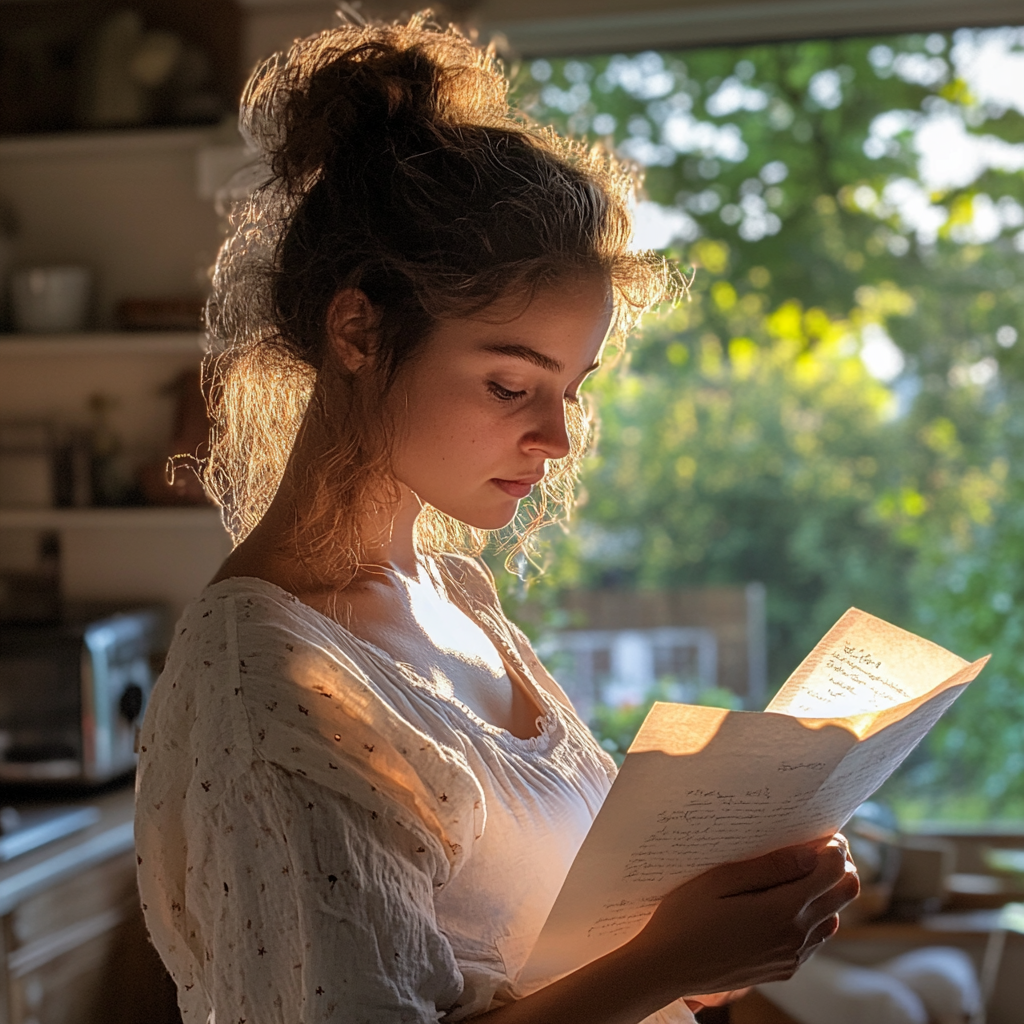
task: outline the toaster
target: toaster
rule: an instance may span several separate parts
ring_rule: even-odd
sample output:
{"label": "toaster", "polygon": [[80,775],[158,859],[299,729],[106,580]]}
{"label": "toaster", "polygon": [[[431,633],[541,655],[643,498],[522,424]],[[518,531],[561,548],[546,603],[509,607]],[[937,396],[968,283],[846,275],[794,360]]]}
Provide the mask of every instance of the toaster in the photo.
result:
{"label": "toaster", "polygon": [[131,771],[136,764],[135,739],[166,642],[166,616],[159,607],[150,607],[48,623],[0,623],[0,783],[99,785]]}

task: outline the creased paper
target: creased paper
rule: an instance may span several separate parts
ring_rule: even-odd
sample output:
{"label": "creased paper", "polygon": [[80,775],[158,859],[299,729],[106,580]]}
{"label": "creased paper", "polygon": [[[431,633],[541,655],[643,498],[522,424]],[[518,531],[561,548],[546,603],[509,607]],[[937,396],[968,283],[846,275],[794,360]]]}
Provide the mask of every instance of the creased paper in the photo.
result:
{"label": "creased paper", "polygon": [[841,618],[787,681],[765,712],[732,712],[714,708],[658,703],[647,716],[604,803],[575,860],[515,988],[522,996],[612,951],[638,934],[666,893],[710,868],[835,833],[895,770],[988,660],[969,663],[936,645],[854,608]]}

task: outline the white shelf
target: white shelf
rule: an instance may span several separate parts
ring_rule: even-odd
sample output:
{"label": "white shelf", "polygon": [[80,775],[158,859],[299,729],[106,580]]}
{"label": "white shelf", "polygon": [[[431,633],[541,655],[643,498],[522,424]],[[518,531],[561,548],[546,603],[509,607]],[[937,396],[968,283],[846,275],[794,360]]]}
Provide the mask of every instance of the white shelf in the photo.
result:
{"label": "white shelf", "polygon": [[43,529],[47,530],[133,528],[167,529],[171,528],[222,529],[219,510],[212,507],[130,507],[126,508],[57,508],[35,509],[0,509],[0,529]]}
{"label": "white shelf", "polygon": [[34,357],[78,355],[159,354],[196,353],[197,358],[204,352],[205,336],[200,332],[148,331],[126,332],[87,332],[60,334],[0,334],[0,357]]}
{"label": "white shelf", "polygon": [[71,156],[120,153],[125,154],[193,150],[209,144],[225,133],[218,126],[185,128],[158,128],[118,131],[85,131],[0,138],[0,159],[53,158],[65,158]]}

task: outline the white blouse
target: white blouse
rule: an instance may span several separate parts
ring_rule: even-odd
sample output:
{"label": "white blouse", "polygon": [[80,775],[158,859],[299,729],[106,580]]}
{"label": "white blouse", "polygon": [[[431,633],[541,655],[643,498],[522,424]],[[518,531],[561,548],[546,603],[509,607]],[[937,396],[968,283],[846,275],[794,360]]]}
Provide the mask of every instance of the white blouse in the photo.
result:
{"label": "white blouse", "polygon": [[[185,610],[141,729],[136,821],[139,882],[149,933],[176,983],[184,1024],[265,1024],[458,1021],[517,997],[514,984],[615,771],[519,632],[502,614],[489,574],[472,560],[449,558],[446,563],[471,611],[543,710],[536,737],[524,740],[489,724],[415,671],[272,584],[255,578],[232,578],[210,586]],[[681,1002],[655,1016],[664,1022],[693,1020]]]}

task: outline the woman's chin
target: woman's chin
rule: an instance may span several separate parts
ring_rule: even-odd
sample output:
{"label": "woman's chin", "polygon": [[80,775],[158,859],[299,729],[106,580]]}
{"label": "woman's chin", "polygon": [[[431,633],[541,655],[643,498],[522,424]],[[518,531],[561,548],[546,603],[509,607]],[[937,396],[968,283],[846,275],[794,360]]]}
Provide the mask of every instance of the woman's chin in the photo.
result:
{"label": "woman's chin", "polygon": [[468,526],[481,530],[492,531],[504,529],[512,523],[515,517],[515,508],[511,513],[507,513],[502,515],[493,515],[474,517],[470,519],[461,520]]}
{"label": "woman's chin", "polygon": [[519,505],[518,500],[510,500],[506,503],[502,503],[502,507],[493,507],[485,509],[447,509],[434,505],[440,511],[470,528],[489,531],[500,530],[510,525],[514,519]]}

